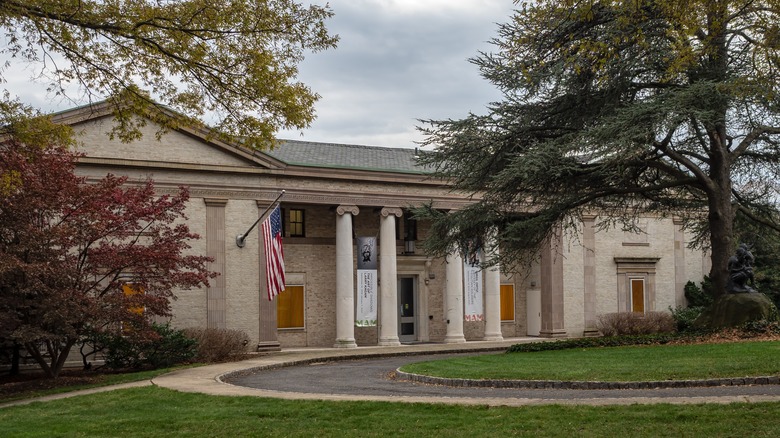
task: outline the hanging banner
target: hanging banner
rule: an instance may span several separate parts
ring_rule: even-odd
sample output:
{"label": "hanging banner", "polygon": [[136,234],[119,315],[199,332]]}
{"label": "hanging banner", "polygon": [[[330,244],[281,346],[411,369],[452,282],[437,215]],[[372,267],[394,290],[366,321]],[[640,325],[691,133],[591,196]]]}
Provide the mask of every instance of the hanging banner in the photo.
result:
{"label": "hanging banner", "polygon": [[482,285],[482,271],[479,258],[476,252],[464,257],[464,278],[465,312],[464,317],[466,321],[484,321]]}
{"label": "hanging banner", "polygon": [[355,325],[359,327],[377,326],[377,256],[376,237],[357,237],[357,244],[358,261],[357,266],[357,299],[356,306]]}

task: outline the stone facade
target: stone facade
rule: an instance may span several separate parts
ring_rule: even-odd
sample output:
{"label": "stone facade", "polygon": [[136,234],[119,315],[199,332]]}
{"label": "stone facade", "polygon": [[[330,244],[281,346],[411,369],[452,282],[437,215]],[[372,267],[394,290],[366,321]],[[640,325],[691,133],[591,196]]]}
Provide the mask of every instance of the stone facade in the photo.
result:
{"label": "stone facade", "polygon": [[[354,327],[353,322],[344,320],[355,291],[336,290],[341,278],[354,277],[356,257],[352,236],[380,236],[381,220],[390,212],[397,224],[393,251],[383,253],[388,260],[395,255],[395,272],[378,281],[392,281],[391,297],[400,278],[411,278],[417,299],[412,342],[455,342],[484,339],[487,322],[452,321],[453,315],[463,316],[463,310],[448,305],[448,290],[463,279],[454,277],[444,259],[425,256],[419,249],[419,242],[425,239],[427,225],[418,223],[416,251],[409,253],[404,240],[404,209],[427,202],[445,210],[466,205],[468,201],[421,172],[289,163],[273,152],[255,152],[215,141],[203,133],[184,129],[167,133],[157,140],[155,126],[148,124],[141,140],[125,144],[107,137],[113,122],[101,106],[89,110],[79,109],[56,115],[57,120],[73,125],[80,139],[79,151],[84,153],[77,172],[94,179],[109,173],[127,175],[131,183],[152,178],[159,193],[169,192],[181,185],[189,186],[188,226],[202,238],[192,244],[192,252],[215,258],[209,268],[221,274],[205,289],[179,291],[173,304],[173,322],[177,327],[205,326],[244,330],[254,346],[267,347],[333,346],[343,342],[344,346],[380,344],[382,320],[377,327]],[[684,303],[682,288],[687,280],[700,281],[709,264],[706,255],[686,249],[685,234],[673,219],[649,218],[641,224],[647,233],[633,234],[618,230],[598,231],[592,228],[596,218],[587,218],[576,235],[564,234],[544,251],[538,262],[528,266],[517,266],[501,274],[499,283],[514,285],[514,321],[500,322],[501,337],[525,337],[537,323],[527,315],[541,315],[541,336],[577,336],[594,334],[596,316],[606,313],[631,310],[632,296],[626,282],[642,280],[644,310],[664,310]],[[259,230],[248,236],[244,247],[237,247],[235,237],[244,233],[283,188],[286,192],[280,203],[283,210],[300,209],[305,211],[305,237],[289,237],[289,222],[284,239],[287,285],[304,286],[304,328],[276,329],[276,303],[265,300],[262,245]],[[338,266],[338,242],[352,246],[352,269]],[[339,216],[348,214],[353,235],[340,235],[337,231]],[[399,306],[388,297],[380,306]],[[358,152],[369,155],[373,148],[361,147]],[[458,296],[449,292],[449,304]],[[394,342],[394,333],[385,342]],[[281,144],[277,148],[297,146]]]}

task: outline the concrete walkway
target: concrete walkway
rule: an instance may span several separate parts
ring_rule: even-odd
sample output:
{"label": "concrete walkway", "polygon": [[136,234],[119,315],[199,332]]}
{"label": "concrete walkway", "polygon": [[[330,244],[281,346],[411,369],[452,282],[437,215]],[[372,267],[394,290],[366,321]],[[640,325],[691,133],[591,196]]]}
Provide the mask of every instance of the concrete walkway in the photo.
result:
{"label": "concrete walkway", "polygon": [[597,398],[584,398],[580,396],[569,398],[544,398],[545,390],[536,390],[536,396],[525,395],[517,397],[486,397],[417,395],[386,396],[351,394],[332,394],[308,392],[295,392],[252,388],[224,383],[223,378],[236,373],[256,371],[262,374],[264,369],[269,370],[292,366],[326,362],[335,360],[391,357],[443,353],[455,353],[501,351],[514,344],[539,341],[539,338],[517,338],[496,342],[484,342],[474,341],[463,344],[422,344],[393,347],[360,347],[352,349],[290,349],[258,356],[242,361],[178,370],[155,378],[150,382],[146,381],[61,394],[16,402],[0,404],[0,408],[9,406],[56,399],[122,388],[152,384],[177,391],[201,393],[211,395],[269,397],[293,400],[370,401],[383,401],[417,403],[435,403],[504,406],[520,406],[554,404],[612,405],[664,403],[681,404],[780,401],[780,385],[771,385],[771,390],[752,391],[746,394],[733,394],[734,387],[708,388],[706,393],[690,391],[690,395],[664,395],[664,393],[648,396],[648,392],[636,392],[642,396],[627,396],[624,390],[620,397],[601,396]]}

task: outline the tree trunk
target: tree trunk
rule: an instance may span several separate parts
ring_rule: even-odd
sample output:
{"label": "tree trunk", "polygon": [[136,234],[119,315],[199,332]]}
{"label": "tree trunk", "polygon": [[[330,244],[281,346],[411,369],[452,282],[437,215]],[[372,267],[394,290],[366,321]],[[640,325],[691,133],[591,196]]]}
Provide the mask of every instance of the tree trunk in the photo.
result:
{"label": "tree trunk", "polygon": [[713,287],[712,296],[716,298],[726,293],[726,286],[729,274],[728,269],[728,261],[734,251],[733,234],[734,219],[735,215],[731,197],[732,187],[730,164],[728,154],[723,146],[726,141],[724,130],[720,125],[713,137],[717,139],[712,147],[712,161],[710,174],[714,188],[708,192],[708,221],[710,229],[711,257],[712,264],[710,274]]}
{"label": "tree trunk", "polygon": [[75,339],[68,339],[64,345],[60,346],[55,345],[53,343],[47,347],[50,354],[51,363],[48,363],[38,347],[38,346],[32,343],[25,343],[24,346],[39,365],[46,376],[50,378],[57,378],[65,363],[72,347],[76,341]]}

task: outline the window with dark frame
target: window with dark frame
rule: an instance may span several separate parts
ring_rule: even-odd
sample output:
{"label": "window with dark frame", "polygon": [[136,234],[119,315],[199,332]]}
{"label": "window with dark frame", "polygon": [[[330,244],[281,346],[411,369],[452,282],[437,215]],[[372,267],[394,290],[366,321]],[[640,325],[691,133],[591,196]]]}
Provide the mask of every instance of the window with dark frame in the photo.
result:
{"label": "window with dark frame", "polygon": [[305,237],[305,211],[302,209],[289,209],[289,237]]}

